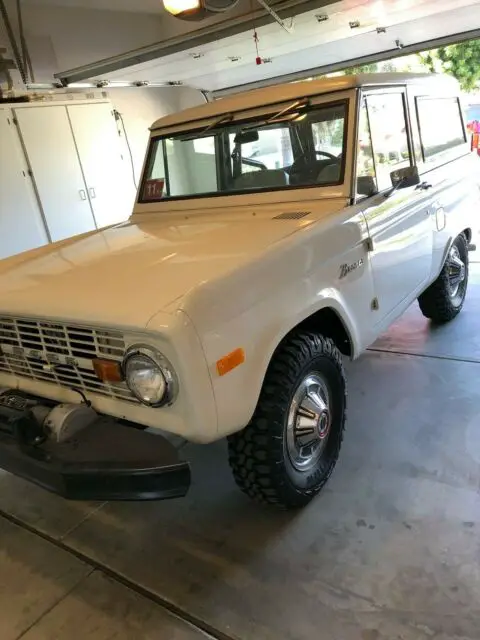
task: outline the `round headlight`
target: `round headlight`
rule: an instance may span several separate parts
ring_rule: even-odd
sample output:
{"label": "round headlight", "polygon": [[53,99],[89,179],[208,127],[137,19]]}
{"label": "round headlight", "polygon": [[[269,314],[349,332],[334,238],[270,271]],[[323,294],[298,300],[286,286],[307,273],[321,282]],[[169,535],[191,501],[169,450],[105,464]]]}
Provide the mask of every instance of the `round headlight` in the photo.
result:
{"label": "round headlight", "polygon": [[155,407],[159,407],[172,402],[176,391],[176,382],[173,370],[164,356],[149,347],[132,347],[126,354],[124,362],[124,370],[126,383],[138,400],[147,405]]}

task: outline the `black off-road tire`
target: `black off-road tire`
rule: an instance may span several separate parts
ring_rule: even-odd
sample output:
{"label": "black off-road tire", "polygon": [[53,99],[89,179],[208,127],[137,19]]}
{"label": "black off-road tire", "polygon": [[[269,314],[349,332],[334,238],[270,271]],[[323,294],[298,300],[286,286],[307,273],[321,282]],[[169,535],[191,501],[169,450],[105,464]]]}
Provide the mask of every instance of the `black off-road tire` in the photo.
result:
{"label": "black off-road tire", "polygon": [[456,295],[452,295],[449,279],[449,253],[439,277],[419,296],[418,301],[422,314],[436,324],[442,324],[450,321],[456,317],[460,312],[464,303],[468,284],[469,266],[468,247],[467,240],[463,232],[453,242],[452,247],[456,247],[461,258],[465,265],[466,272],[464,281],[462,282]]}
{"label": "black off-road tire", "polygon": [[[228,438],[229,462],[236,482],[240,489],[257,502],[273,504],[283,508],[297,508],[306,505],[322,488],[332,473],[338,458],[343,438],[346,416],[346,383],[341,354],[332,340],[313,333],[297,333],[286,339],[273,357],[266,375],[258,403],[252,419],[246,428]],[[321,457],[309,471],[298,471],[291,462],[286,443],[286,430],[289,411],[295,393],[302,381],[311,374],[321,375],[328,387],[331,404],[330,430]]]}

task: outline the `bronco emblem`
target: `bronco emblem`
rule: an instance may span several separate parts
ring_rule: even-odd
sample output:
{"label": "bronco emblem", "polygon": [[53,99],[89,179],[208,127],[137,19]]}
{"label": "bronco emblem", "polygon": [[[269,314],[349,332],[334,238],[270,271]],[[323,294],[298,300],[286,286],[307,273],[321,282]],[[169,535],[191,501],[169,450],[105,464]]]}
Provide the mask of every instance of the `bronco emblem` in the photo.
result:
{"label": "bronco emblem", "polygon": [[345,263],[340,266],[340,274],[339,278],[341,279],[345,277],[351,272],[362,266],[364,262],[364,258],[361,258],[355,262],[351,264],[347,264]]}

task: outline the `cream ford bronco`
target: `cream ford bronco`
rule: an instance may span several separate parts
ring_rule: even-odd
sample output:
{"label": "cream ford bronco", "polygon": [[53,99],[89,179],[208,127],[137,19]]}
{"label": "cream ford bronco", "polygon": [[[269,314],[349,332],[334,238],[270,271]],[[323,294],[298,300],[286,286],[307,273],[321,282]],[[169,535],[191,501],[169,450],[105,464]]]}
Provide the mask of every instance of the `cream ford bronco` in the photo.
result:
{"label": "cream ford bronco", "polygon": [[66,497],[81,499],[155,499],[185,495],[191,475],[168,433],[202,444],[227,437],[230,463],[237,485],[252,498],[284,507],[304,506],[324,485],[336,464],[344,433],[347,395],[342,356],[356,358],[417,298],[423,314],[437,324],[454,319],[465,301],[474,214],[479,212],[479,191],[455,81],[443,77],[384,74],[333,78],[259,90],[206,104],[154,122],[137,200],[130,221],[3,260],[0,265],[0,466]]}

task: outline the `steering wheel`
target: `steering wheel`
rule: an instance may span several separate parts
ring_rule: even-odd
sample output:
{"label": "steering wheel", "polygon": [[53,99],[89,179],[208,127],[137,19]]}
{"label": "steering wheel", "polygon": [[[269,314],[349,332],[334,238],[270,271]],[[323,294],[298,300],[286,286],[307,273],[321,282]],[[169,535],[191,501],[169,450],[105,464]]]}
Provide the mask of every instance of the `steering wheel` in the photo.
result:
{"label": "steering wheel", "polygon": [[315,155],[321,155],[326,157],[332,160],[336,161],[339,159],[337,155],[336,157],[335,155],[325,151],[320,150],[316,150],[314,151]]}
{"label": "steering wheel", "polygon": [[[311,165],[309,164],[307,159],[308,157],[307,153],[303,153],[295,159],[293,163],[286,171],[290,177],[291,184],[314,183],[319,172],[319,169],[316,163],[322,161],[317,158],[315,162]],[[323,156],[326,160],[323,161],[327,164],[341,162],[342,154],[338,156],[323,150],[314,150],[315,156]]]}

